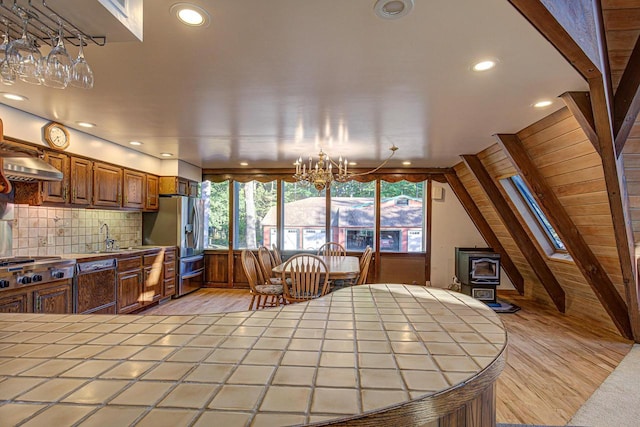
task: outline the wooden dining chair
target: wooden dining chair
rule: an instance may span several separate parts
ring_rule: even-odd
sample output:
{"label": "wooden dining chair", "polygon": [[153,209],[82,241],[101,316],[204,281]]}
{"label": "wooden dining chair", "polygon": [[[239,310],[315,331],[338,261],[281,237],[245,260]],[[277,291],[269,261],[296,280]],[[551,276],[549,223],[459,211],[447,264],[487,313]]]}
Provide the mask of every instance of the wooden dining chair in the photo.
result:
{"label": "wooden dining chair", "polygon": [[254,304],[256,310],[261,308],[279,306],[282,300],[284,304],[283,295],[283,289],[282,285],[272,284],[266,284],[255,256],[250,250],[243,250],[241,254],[241,261],[245,275],[246,275],[250,286],[250,292],[252,296],[248,310],[253,310]]}
{"label": "wooden dining chair", "polygon": [[288,303],[299,302],[311,300],[325,295],[329,289],[327,267],[323,260],[317,256],[309,254],[299,254],[292,257],[284,264],[282,276],[282,282],[285,283],[283,296]]}
{"label": "wooden dining chair", "polygon": [[283,263],[282,256],[280,251],[277,245],[275,243],[273,244],[272,245],[272,254],[276,265],[279,265]]}
{"label": "wooden dining chair", "polygon": [[360,259],[360,272],[355,284],[358,285],[365,284],[366,282],[373,253],[372,247],[367,246]]}
{"label": "wooden dining chair", "polygon": [[272,269],[277,265],[269,249],[264,246],[260,246],[258,249],[258,262],[266,285],[267,284],[281,284],[281,278],[277,277],[273,272]]}
{"label": "wooden dining chair", "polygon": [[336,242],[327,242],[321,246],[317,252],[317,255],[332,256],[346,256],[346,250],[340,243]]}

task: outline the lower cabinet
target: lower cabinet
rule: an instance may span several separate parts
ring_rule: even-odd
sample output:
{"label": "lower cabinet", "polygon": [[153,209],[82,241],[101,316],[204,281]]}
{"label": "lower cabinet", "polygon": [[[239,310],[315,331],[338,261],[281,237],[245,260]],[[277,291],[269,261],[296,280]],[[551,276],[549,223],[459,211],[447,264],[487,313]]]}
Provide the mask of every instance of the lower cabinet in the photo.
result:
{"label": "lower cabinet", "polygon": [[0,297],[0,313],[26,313],[28,304],[27,293],[26,292],[18,294],[4,297]]}
{"label": "lower cabinet", "polygon": [[0,313],[33,313],[56,314],[72,314],[73,306],[72,285],[70,280],[63,281],[31,286],[23,289],[3,292],[0,297]]}
{"label": "lower cabinet", "polygon": [[175,295],[176,291],[176,249],[173,248],[169,249],[165,249],[163,267],[163,291],[162,295],[164,299]]}
{"label": "lower cabinet", "polygon": [[142,300],[143,305],[149,304],[157,301],[162,297],[163,283],[162,277],[164,257],[163,250],[149,254],[145,254],[143,257],[143,262],[144,266],[143,270],[144,274],[144,282]]}
{"label": "lower cabinet", "polygon": [[117,288],[117,313],[120,314],[130,313],[142,307],[142,286],[143,282],[142,275],[142,255],[118,259]]}

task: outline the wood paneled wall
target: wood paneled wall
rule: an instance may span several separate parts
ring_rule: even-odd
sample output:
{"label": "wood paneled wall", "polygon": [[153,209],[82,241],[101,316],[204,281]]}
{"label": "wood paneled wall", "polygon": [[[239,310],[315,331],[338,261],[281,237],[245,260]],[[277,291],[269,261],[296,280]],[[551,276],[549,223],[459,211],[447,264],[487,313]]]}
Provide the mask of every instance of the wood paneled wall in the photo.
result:
{"label": "wood paneled wall", "polygon": [[[572,114],[565,107],[521,131],[518,135],[532,160],[549,184],[591,249],[598,258],[620,294],[624,297],[624,287],[616,247],[615,239],[600,157]],[[573,262],[545,257],[547,264],[566,293],[567,314],[596,321],[604,327],[617,332],[615,326],[577,267]],[[484,192],[462,162],[455,167],[456,172],[490,224],[525,279],[525,295],[552,305],[549,297],[507,231],[506,225],[502,223]],[[516,174],[514,167],[499,146],[496,144],[477,154],[495,181]]]}

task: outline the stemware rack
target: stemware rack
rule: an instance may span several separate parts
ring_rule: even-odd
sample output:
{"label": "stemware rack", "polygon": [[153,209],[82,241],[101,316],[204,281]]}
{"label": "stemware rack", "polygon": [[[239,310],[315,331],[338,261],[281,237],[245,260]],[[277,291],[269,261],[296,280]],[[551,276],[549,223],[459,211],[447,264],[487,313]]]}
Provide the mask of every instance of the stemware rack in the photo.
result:
{"label": "stemware rack", "polygon": [[80,46],[80,35],[85,45],[90,42],[103,47],[106,43],[106,36],[89,35],[57,11],[47,4],[46,0],[0,0],[0,31],[8,31],[11,39],[21,38],[24,20],[28,19],[27,33],[43,44],[50,46],[52,37],[56,37],[62,23],[64,40],[76,46]]}

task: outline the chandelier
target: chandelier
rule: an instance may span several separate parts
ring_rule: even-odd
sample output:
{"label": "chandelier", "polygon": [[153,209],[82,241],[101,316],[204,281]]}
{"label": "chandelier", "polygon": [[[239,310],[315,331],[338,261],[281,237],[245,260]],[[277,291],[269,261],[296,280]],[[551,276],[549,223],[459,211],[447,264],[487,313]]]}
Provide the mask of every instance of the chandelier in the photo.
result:
{"label": "chandelier", "polygon": [[[309,156],[308,163],[302,163],[302,156],[294,163],[296,171],[293,177],[296,181],[306,185],[312,185],[319,191],[330,187],[332,181],[345,182],[355,177],[370,174],[375,172],[386,165],[398,149],[394,144],[388,149],[392,152],[380,165],[373,169],[365,172],[353,173],[348,171],[348,159],[340,157],[337,163],[331,160],[329,156],[320,149],[318,156],[318,160],[314,164],[312,156]],[[334,174],[334,165],[337,172]]]}

